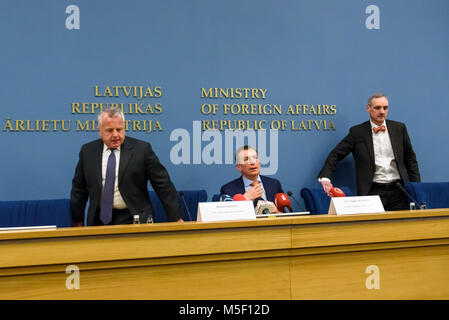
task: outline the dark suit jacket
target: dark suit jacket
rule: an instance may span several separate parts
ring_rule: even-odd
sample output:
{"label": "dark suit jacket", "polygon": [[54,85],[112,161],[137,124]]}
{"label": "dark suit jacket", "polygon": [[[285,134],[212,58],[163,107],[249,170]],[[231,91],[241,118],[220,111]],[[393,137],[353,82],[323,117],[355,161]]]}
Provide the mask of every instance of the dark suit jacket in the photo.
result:
{"label": "dark suit jacket", "polygon": [[[260,175],[261,179],[265,192],[268,201],[274,202],[276,193],[284,193],[281,186],[280,182],[276,179]],[[220,195],[226,194],[232,197],[239,193],[243,195],[245,193],[245,189],[242,176],[222,186],[220,190]]]}
{"label": "dark suit jacket", "polygon": [[[118,187],[124,201],[131,214],[140,214],[140,221],[146,221],[149,214],[153,212],[147,187],[149,180],[164,207],[168,221],[178,221],[182,215],[175,188],[165,168],[160,162],[149,143],[126,136],[124,142],[121,146],[118,179]],[[102,175],[101,171],[102,163],[103,141],[99,139],[82,146],[72,182],[71,201],[72,218],[74,222],[80,222],[84,220],[84,213],[87,200],[90,200],[87,219],[87,225],[93,225],[96,211],[99,206],[102,189]]]}
{"label": "dark suit jacket", "polygon": [[[323,177],[332,178],[334,174],[338,162],[352,152],[355,161],[357,190],[358,195],[366,195],[369,193],[373,179],[375,170],[374,151],[370,121],[368,121],[349,129],[349,133],[331,152],[326,160],[324,165],[319,174],[319,177]],[[420,182],[420,175],[418,165],[406,127],[403,123],[390,120],[386,120],[388,131],[399,173],[404,183],[409,182]]]}

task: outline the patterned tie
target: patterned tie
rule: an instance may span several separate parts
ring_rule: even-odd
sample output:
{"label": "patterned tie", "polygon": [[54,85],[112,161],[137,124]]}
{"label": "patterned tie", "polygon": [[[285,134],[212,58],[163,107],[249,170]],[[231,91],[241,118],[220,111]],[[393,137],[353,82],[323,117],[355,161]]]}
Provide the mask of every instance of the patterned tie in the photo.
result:
{"label": "patterned tie", "polygon": [[116,163],[116,158],[114,152],[115,149],[111,149],[111,153],[108,159],[105,181],[101,205],[100,220],[106,225],[110,223],[112,219],[113,200],[114,192],[115,177]]}
{"label": "patterned tie", "polygon": [[254,187],[255,186],[259,185],[261,183],[257,180],[253,181],[250,185]]}
{"label": "patterned tie", "polygon": [[373,131],[376,135],[379,131],[385,132],[386,131],[386,127],[383,125],[382,125],[378,127],[373,127]]}

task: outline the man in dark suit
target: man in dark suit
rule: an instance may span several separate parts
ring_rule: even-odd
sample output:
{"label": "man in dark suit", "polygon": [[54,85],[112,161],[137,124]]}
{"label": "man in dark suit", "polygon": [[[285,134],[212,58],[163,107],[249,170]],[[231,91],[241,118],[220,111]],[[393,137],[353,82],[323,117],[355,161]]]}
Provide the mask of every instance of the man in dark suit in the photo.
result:
{"label": "man in dark suit", "polygon": [[240,177],[222,186],[220,190],[220,195],[228,195],[232,197],[237,194],[241,194],[248,200],[254,200],[258,198],[261,198],[268,201],[274,202],[276,193],[283,193],[283,192],[280,182],[276,179],[259,175],[260,171],[260,162],[258,158],[257,150],[249,146],[245,146],[236,151],[236,168],[241,173]]}
{"label": "man in dark suit", "polygon": [[72,182],[71,197],[70,202],[74,226],[83,226],[84,214],[87,201],[90,201],[87,218],[87,225],[129,224],[133,222],[133,215],[139,215],[142,222],[153,213],[147,187],[149,180],[163,205],[168,221],[181,221],[181,211],[175,188],[166,170],[152,149],[149,143],[125,136],[124,116],[120,109],[107,107],[98,115],[98,129],[100,138],[82,146]]}
{"label": "man in dark suit", "polygon": [[404,210],[409,208],[407,197],[398,185],[398,181],[402,185],[407,182],[420,182],[420,174],[416,157],[405,124],[396,121],[386,120],[389,104],[387,97],[380,92],[370,97],[366,108],[370,116],[370,120],[351,128],[348,135],[332,150],[318,176],[325,192],[329,195],[332,184],[330,180],[334,173],[338,162],[352,152],[355,162],[357,191],[358,195],[379,195],[386,211]]}

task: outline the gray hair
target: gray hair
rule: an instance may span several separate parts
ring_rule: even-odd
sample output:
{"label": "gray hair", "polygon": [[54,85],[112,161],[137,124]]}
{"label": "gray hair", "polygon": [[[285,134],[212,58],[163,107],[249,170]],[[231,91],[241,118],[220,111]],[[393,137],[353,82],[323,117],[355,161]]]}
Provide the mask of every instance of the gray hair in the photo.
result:
{"label": "gray hair", "polygon": [[368,105],[371,106],[372,106],[372,100],[375,99],[379,98],[384,97],[388,99],[386,95],[385,94],[381,92],[376,92],[378,93],[374,93],[368,100]]}
{"label": "gray hair", "polygon": [[102,124],[102,118],[103,114],[108,114],[108,116],[112,118],[119,117],[123,118],[124,121],[125,119],[124,115],[121,109],[116,106],[112,104],[107,104],[106,107],[101,110],[98,115],[98,126],[101,126]]}

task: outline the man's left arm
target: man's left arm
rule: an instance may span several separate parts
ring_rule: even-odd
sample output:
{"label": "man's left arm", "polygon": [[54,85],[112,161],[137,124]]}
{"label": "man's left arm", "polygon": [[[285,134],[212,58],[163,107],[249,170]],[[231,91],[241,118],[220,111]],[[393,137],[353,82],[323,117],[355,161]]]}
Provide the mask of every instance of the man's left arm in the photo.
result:
{"label": "man's left arm", "polygon": [[160,162],[157,156],[152,149],[150,144],[147,144],[145,148],[145,155],[146,175],[156,193],[164,208],[168,221],[172,222],[182,220],[182,211],[179,204],[178,195],[176,190],[165,167]]}
{"label": "man's left arm", "polygon": [[84,221],[84,215],[85,209],[89,194],[87,188],[86,181],[84,175],[83,162],[83,149],[82,147],[79,153],[79,159],[77,164],[75,170],[74,176],[72,180],[72,186],[70,194],[70,206],[72,217],[72,223],[74,227],[82,226]]}
{"label": "man's left arm", "polygon": [[408,175],[411,182],[419,182],[421,181],[419,169],[417,160],[416,159],[416,155],[413,149],[409,135],[406,127],[405,124],[403,129],[404,153],[404,164],[407,170]]}

